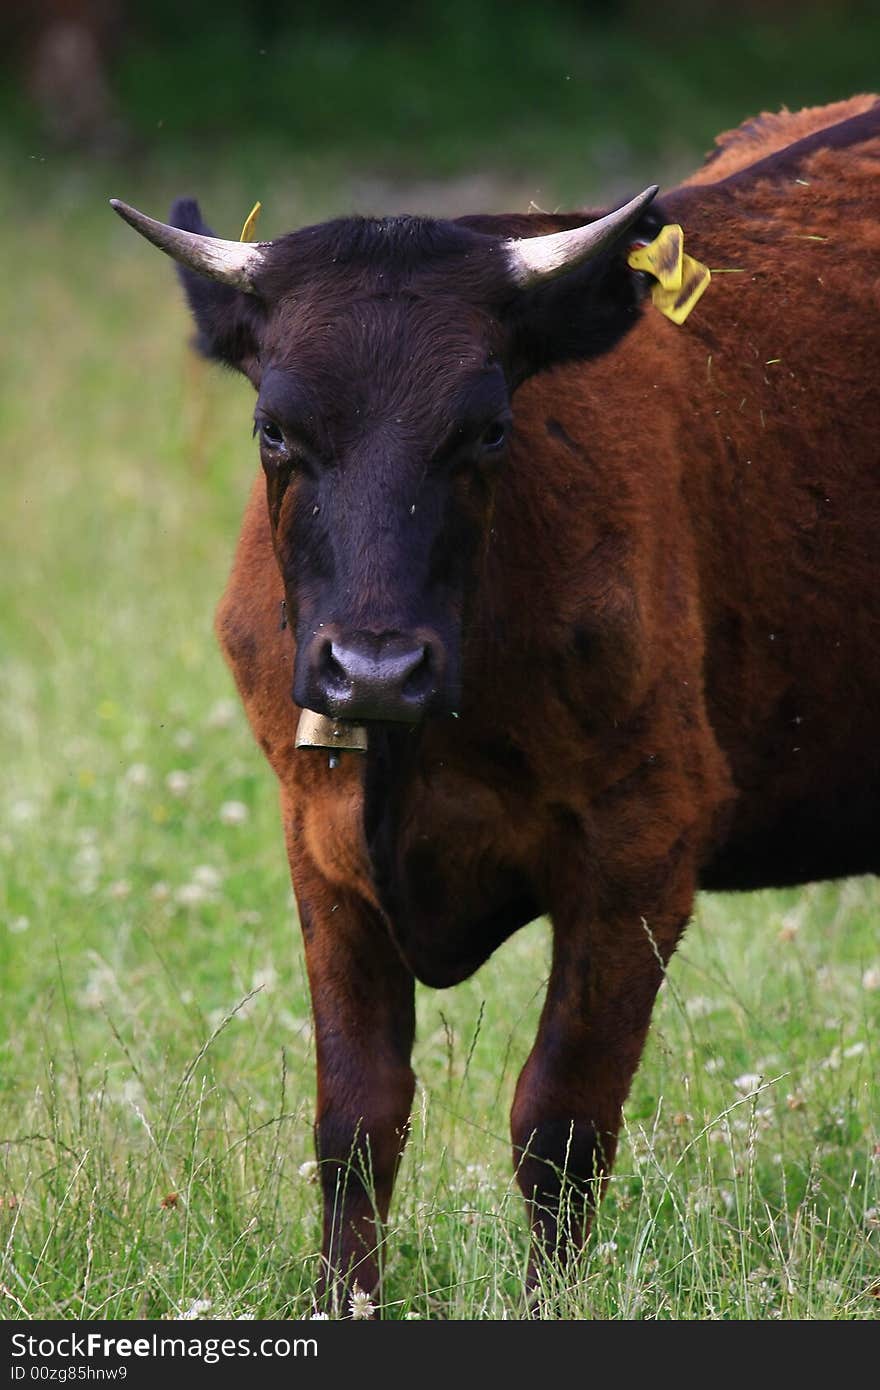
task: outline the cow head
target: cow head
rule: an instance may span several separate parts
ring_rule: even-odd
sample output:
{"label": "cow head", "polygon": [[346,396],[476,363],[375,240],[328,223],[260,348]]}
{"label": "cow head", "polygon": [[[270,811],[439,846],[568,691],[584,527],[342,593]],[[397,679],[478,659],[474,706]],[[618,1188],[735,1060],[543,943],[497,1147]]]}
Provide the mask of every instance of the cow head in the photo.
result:
{"label": "cow head", "polygon": [[651,188],[623,208],[585,224],[582,217],[344,220],[302,230],[267,243],[245,244],[214,239],[192,200],[176,202],[169,227],[115,202],[114,208],[141,233],[175,258],[196,321],[200,351],[242,371],[257,389],[254,429],[265,474],[273,540],[297,642],[293,697],[299,705],[349,722],[414,721],[458,707],[463,640],[497,486],[502,486],[507,442],[513,427],[511,396],[520,381],[555,362],[598,354],[612,346],[635,320],[644,280],[626,267],[625,248],[633,238],[654,234],[662,220],[647,209],[657,190]]}

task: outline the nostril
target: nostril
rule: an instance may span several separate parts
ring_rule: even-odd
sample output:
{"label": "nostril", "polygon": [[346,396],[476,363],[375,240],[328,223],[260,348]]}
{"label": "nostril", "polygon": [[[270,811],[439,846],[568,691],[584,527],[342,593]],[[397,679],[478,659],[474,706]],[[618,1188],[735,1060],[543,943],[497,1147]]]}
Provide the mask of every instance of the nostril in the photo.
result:
{"label": "nostril", "polygon": [[350,684],[350,678],[344,665],[338,658],[335,646],[329,639],[323,646],[320,653],[318,663],[318,671],[321,678],[327,683],[336,687],[344,687]]}
{"label": "nostril", "polygon": [[412,699],[422,697],[429,691],[433,676],[433,665],[430,646],[423,646],[421,655],[407,675],[402,690],[404,697]]}

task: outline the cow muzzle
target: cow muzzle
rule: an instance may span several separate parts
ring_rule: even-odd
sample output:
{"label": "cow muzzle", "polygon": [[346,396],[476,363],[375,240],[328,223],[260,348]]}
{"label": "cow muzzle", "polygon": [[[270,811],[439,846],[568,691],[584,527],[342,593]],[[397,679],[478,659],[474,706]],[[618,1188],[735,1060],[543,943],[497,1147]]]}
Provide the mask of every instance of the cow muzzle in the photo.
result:
{"label": "cow muzzle", "polygon": [[423,630],[413,633],[387,632],[376,634],[365,632],[343,632],[328,624],[317,633],[307,648],[295,683],[294,698],[300,706],[348,723],[360,723],[372,721],[416,723],[436,704],[442,691],[445,662],[444,648],[436,634]]}

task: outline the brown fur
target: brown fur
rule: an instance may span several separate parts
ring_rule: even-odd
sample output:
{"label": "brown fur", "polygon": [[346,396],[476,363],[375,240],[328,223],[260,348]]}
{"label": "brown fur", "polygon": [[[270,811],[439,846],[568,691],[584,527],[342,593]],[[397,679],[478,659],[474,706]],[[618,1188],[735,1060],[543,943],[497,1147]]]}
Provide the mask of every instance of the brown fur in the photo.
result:
{"label": "brown fur", "polygon": [[877,103],[877,96],[865,94],[824,106],[807,108],[793,114],[785,108],[778,112],[765,112],[716,137],[715,146],[702,167],[684,181],[685,187],[714,183],[769,156],[818,131],[868,111]]}
{"label": "brown fur", "polygon": [[[880,696],[880,524],[875,427],[880,411],[880,127],[821,133],[851,115],[867,121],[873,97],[823,110],[764,117],[719,140],[720,154],[663,202],[667,219],[684,225],[687,250],[720,273],[684,327],[673,327],[648,304],[625,339],[597,360],[571,362],[527,379],[514,396],[515,431],[494,499],[464,653],[460,718],[427,721],[412,757],[346,754],[332,773],[323,754],[293,749],[299,711],[290,702],[293,638],[277,624],[283,588],[261,479],[256,480],[217,625],[251,723],[281,783],[284,822],[315,1007],[319,1073],[317,1143],[324,1170],[327,1270],[372,1286],[378,1277],[371,1188],[385,1218],[410,1104],[413,979],[444,987],[467,977],[509,933],[542,911],[554,920],[553,968],[537,1040],[518,1084],[511,1123],[517,1174],[532,1215],[537,1259],[584,1237],[592,1185],[612,1164],[623,1103],[638,1064],[662,971],[689,917],[696,887],[748,887],[875,870]],[[563,1167],[577,1197],[564,1231],[557,1220]]]}

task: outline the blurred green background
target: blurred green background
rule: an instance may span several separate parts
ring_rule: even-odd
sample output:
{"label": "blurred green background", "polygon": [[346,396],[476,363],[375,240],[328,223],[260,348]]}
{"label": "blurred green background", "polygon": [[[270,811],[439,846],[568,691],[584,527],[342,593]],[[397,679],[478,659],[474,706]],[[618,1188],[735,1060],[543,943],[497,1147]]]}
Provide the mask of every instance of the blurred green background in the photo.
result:
{"label": "blurred green background", "polygon": [[[190,325],[169,265],[111,215],[106,199],[117,195],[161,218],[175,195],[195,193],[219,234],[234,237],[258,197],[264,236],[345,211],[456,212],[564,204],[594,206],[688,173],[722,130],[763,109],[823,103],[877,86],[880,10],[875,3],[728,3],[454,0],[422,8],[402,3],[32,0],[0,14],[0,314],[5,329],[0,391],[0,1016],[0,1316],[174,1316],[208,1299],[216,1316],[308,1312],[318,1237],[316,1191],[307,1185],[314,1064],[308,1001],[271,776],[246,727],[210,630],[257,457],[250,436],[251,388],[189,355]],[[627,1113],[630,1127],[584,1280],[564,1307],[603,1316],[871,1316],[876,1311],[878,1116],[875,1043],[880,985],[875,881],[702,904],[675,961]],[[505,1111],[540,1008],[548,932],[536,927],[513,940],[476,978],[447,995],[420,990],[416,1131],[401,1181],[388,1296],[396,1316],[517,1316],[525,1247],[522,1212],[511,1182]]]}
{"label": "blurred green background", "polygon": [[424,7],[391,0],[359,5],[350,0],[255,0],[191,0],[185,7],[168,0],[35,0],[27,6],[7,7],[0,22],[5,67],[2,117],[10,158],[50,164],[45,177],[106,160],[122,160],[130,176],[167,161],[190,178],[218,165],[275,183],[302,178],[328,179],[328,170],[411,179],[482,171],[574,196],[624,185],[648,166],[679,172],[723,129],[762,109],[823,103],[873,86],[880,49],[880,11],[867,0],[662,0],[549,0],[526,4],[496,0],[452,0]]}

